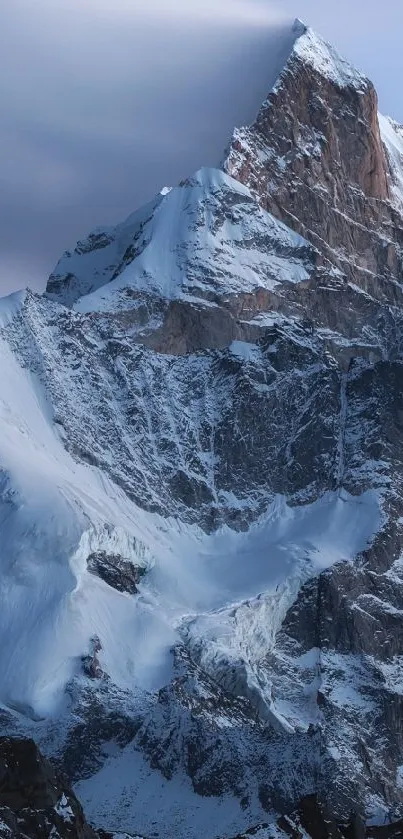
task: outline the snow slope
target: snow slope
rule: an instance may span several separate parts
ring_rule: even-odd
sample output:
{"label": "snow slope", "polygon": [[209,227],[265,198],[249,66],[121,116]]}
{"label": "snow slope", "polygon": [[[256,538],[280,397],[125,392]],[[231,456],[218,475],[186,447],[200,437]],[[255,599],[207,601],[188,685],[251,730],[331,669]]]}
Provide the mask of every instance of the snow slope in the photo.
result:
{"label": "snow slope", "polygon": [[403,127],[397,124],[392,118],[384,116],[379,113],[378,118],[381,135],[386,150],[391,171],[392,188],[395,199],[399,207],[403,208]]}
{"label": "snow slope", "polygon": [[297,19],[294,25],[294,31],[296,38],[291,55],[295,55],[306,64],[311,67],[322,76],[330,80],[340,87],[351,86],[359,90],[367,85],[367,78],[356,69],[353,65],[342,58],[336,49],[313,30]]}
{"label": "snow slope", "polygon": [[105,653],[112,678],[123,679],[128,657],[123,640],[133,619],[130,602],[86,572],[86,556],[100,544],[122,552],[138,562],[142,560],[142,551],[134,540],[136,529],[124,495],[102,473],[74,462],[64,449],[53,424],[50,408],[39,383],[31,373],[21,368],[6,343],[0,342],[0,418],[2,433],[0,442],[1,474],[1,544],[0,548],[1,632],[9,641],[1,647],[1,695],[3,702],[37,715],[52,712],[68,681],[80,668],[80,656],[87,652],[90,637],[95,634],[108,637]]}
{"label": "snow slope", "polygon": [[[4,337],[0,345],[0,386],[1,458],[0,635],[10,641],[0,651],[0,700],[35,716],[56,713],[67,682],[81,670],[81,657],[89,651],[91,637],[98,635],[102,643],[101,664],[116,684],[132,691],[154,691],[169,681],[171,670],[170,648],[181,638],[201,654],[206,670],[214,671],[219,660],[244,661],[250,673],[268,648],[302,581],[337,561],[354,558],[380,526],[378,497],[370,492],[359,498],[329,494],[313,504],[291,509],[281,496],[268,507],[267,512],[246,534],[227,527],[207,536],[200,528],[140,511],[100,469],[79,463],[66,451],[53,420],[51,407],[36,375],[20,366]],[[86,558],[97,549],[119,554],[148,568],[139,597],[120,593],[87,571]],[[22,303],[14,298],[2,303],[3,321],[14,317]],[[259,620],[265,628],[263,637],[256,634],[255,626]]]}
{"label": "snow slope", "polygon": [[251,807],[242,809],[238,798],[230,795],[220,798],[205,797],[196,795],[188,778],[180,773],[170,780],[152,771],[140,753],[130,745],[122,752],[118,751],[115,755],[107,756],[104,767],[94,776],[77,784],[75,791],[83,805],[87,816],[93,823],[108,829],[111,824],[111,812],[115,813],[114,823],[117,830],[123,830],[132,833],[139,831],[149,836],[150,829],[158,836],[180,837],[184,839],[194,839],[233,836],[257,821],[267,821],[267,816],[258,801],[254,801]]}
{"label": "snow slope", "polygon": [[[64,256],[53,273],[51,281],[52,296],[68,304],[79,295],[74,308],[80,312],[102,312],[133,308],[133,292],[154,295],[169,300],[177,299],[189,294],[195,295],[248,293],[259,288],[272,289],[282,282],[295,283],[308,279],[310,267],[308,256],[311,250],[305,240],[260,208],[248,189],[220,170],[202,169],[195,175],[169,191],[164,191],[144,211],[133,215],[122,225],[105,233],[97,243],[95,230],[86,243],[79,243],[75,252]],[[93,292],[82,294],[88,290],[89,277]]]}

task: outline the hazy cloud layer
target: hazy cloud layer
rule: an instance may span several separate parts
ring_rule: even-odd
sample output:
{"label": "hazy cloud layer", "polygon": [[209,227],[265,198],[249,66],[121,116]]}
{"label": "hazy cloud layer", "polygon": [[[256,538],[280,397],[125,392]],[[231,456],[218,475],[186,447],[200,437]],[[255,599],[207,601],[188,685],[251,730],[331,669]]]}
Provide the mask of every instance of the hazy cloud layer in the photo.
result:
{"label": "hazy cloud layer", "polygon": [[400,4],[386,1],[381,21],[374,17],[378,4],[365,2],[365,15],[351,11],[351,0],[340,0],[332,12],[322,0],[285,0],[275,3],[262,0],[99,0],[9,0],[0,12],[1,98],[0,159],[0,293],[28,284],[40,289],[61,252],[97,224],[117,222],[166,183],[174,183],[201,165],[218,163],[233,126],[251,120],[274,79],[289,46],[290,22],[297,15],[311,23],[368,73],[379,86],[383,108],[403,120],[399,91],[402,63],[399,40],[403,15]]}

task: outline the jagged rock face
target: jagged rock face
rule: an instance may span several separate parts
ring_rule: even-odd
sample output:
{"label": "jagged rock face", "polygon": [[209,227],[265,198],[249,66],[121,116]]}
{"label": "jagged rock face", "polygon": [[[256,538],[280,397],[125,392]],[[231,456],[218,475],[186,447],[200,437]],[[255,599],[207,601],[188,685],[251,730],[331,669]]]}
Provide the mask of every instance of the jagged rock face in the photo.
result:
{"label": "jagged rock face", "polygon": [[[315,339],[301,326],[281,319],[259,327],[261,339],[251,350],[250,358],[243,358],[242,343],[228,350],[181,357],[158,355],[135,344],[115,320],[86,318],[31,297],[8,330],[8,339],[23,363],[37,369],[46,387],[68,450],[75,456],[106,471],[139,506],[173,515],[179,511],[182,519],[199,523],[208,531],[225,522],[242,529],[263,512],[276,493],[307,500],[317,498],[323,490],[337,487],[341,402],[341,381],[336,362],[328,353],[325,340]],[[32,358],[32,336],[37,350]]]}
{"label": "jagged rock face", "polygon": [[[383,342],[385,319],[401,319],[395,304],[401,299],[402,264],[401,260],[402,228],[400,201],[392,191],[396,178],[387,141],[384,145],[378,122],[376,93],[371,83],[358,74],[345,78],[340,60],[333,64],[333,51],[326,48],[326,55],[309,54],[309,44],[295,51],[251,128],[236,130],[224,169],[247,185],[263,206],[313,243],[322,252],[325,267],[329,262],[343,274],[327,283],[329,289],[342,281],[335,310],[327,293],[311,284],[314,300],[311,311],[322,297],[321,307],[338,312],[331,326],[336,331],[344,331],[346,298],[357,286],[366,292],[366,306],[374,306],[374,321],[367,308],[362,322],[357,296],[352,306],[358,333],[376,323],[380,328],[374,343]],[[324,719],[343,719],[334,742],[344,741],[341,756],[355,738],[357,755],[361,752],[355,777],[358,801],[373,769],[375,753],[388,765],[392,752],[400,753],[400,688],[394,675],[401,659],[401,622],[402,582],[400,572],[401,531],[393,522],[401,516],[400,455],[394,445],[399,435],[401,392],[400,327],[379,364],[362,365],[355,345],[348,362],[345,397],[346,415],[344,482],[347,486],[357,463],[357,447],[359,436],[374,464],[393,462],[391,524],[358,566],[340,566],[320,578],[302,592],[287,617],[277,641],[282,653],[305,654],[314,648],[322,651],[317,660],[322,682],[318,699]],[[361,678],[360,696],[367,696],[368,703],[358,701],[348,723],[345,703],[341,715],[334,689],[335,682],[354,680],[354,662],[367,655]],[[391,799],[397,794],[394,769],[389,782],[381,769],[376,781],[377,795],[382,796],[387,783]],[[347,801],[355,773],[348,777],[343,794]],[[357,735],[358,728],[362,733],[367,727],[380,733],[378,737]],[[324,781],[322,795],[329,800],[335,793]],[[365,417],[353,416],[364,402],[369,410]],[[271,661],[270,666],[285,671],[284,662]],[[284,694],[295,690],[289,682]],[[350,731],[343,739],[343,725]],[[393,717],[393,735],[388,727]]]}
{"label": "jagged rock face", "polygon": [[0,836],[5,839],[49,839],[97,839],[97,834],[86,822],[81,806],[66,780],[55,773],[51,764],[45,760],[32,740],[23,740],[1,737],[0,742]]}
{"label": "jagged rock face", "polygon": [[346,78],[342,61],[326,47],[318,58],[313,35],[303,47],[295,49],[276,85],[250,128],[236,130],[225,165],[226,171],[246,184],[264,207],[312,242],[327,260],[341,271],[344,277],[380,298],[387,296],[393,301],[394,291],[391,281],[400,280],[402,272],[401,250],[403,233],[401,216],[391,201],[391,173],[387,155],[381,137],[377,113],[377,96],[372,84],[358,73]]}
{"label": "jagged rock face", "polygon": [[[184,775],[196,795],[236,799],[238,834],[275,813],[292,813],[301,798],[315,794],[334,820],[334,837],[354,810],[358,823],[400,818],[403,806],[402,705],[402,428],[403,406],[401,249],[403,224],[397,184],[403,180],[403,142],[396,126],[381,120],[381,139],[373,87],[311,32],[301,28],[287,65],[252,128],[237,130],[222,172],[202,170],[113,229],[95,232],[60,260],[43,297],[28,293],[1,311],[3,374],[0,390],[6,441],[0,510],[8,538],[3,549],[2,631],[14,632],[15,653],[1,649],[1,700],[37,719],[68,685],[70,707],[60,710],[60,724],[40,722],[41,743],[78,782],[97,825],[150,835],[149,799],[139,798],[153,781],[136,762],[140,753],[167,784]],[[192,839],[219,834],[217,824],[177,823],[165,802],[155,831]],[[11,678],[26,649],[29,654],[26,680]],[[27,626],[15,628],[14,597],[25,610]],[[36,656],[35,643],[39,612],[46,655]],[[116,739],[123,750],[117,757],[103,752],[103,742]],[[274,830],[300,831],[301,813]],[[37,479],[52,501],[37,507]],[[221,832],[224,839],[235,834],[231,813]],[[123,791],[115,792],[118,773],[124,773]]]}
{"label": "jagged rock face", "polygon": [[119,591],[135,595],[138,591],[138,585],[144,573],[144,568],[134,566],[132,562],[124,559],[119,555],[107,554],[104,550],[90,554],[87,560],[87,566],[90,572],[98,576],[102,579],[109,585]]}
{"label": "jagged rock face", "polygon": [[361,821],[353,816],[349,821],[344,823],[336,822],[326,810],[316,796],[312,795],[305,798],[301,801],[298,810],[279,819],[276,825],[261,824],[233,839],[246,839],[250,836],[254,836],[258,839],[299,839],[348,839],[366,839],[370,837],[381,839],[391,839],[402,836],[403,823],[399,822],[381,827],[368,827]]}

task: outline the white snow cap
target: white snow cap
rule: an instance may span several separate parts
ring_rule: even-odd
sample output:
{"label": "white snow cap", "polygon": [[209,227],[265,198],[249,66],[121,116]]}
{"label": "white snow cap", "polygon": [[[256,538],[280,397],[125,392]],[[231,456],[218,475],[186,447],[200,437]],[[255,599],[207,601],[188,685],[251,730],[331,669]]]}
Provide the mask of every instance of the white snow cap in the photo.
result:
{"label": "white snow cap", "polygon": [[340,87],[349,86],[361,91],[367,84],[367,78],[345,59],[341,57],[335,48],[297,18],[294,23],[293,28],[295,40],[290,58],[296,56],[326,78],[332,81]]}
{"label": "white snow cap", "polygon": [[[156,294],[166,299],[178,299],[189,293],[196,295],[206,290],[223,293],[253,292],[257,288],[273,289],[280,282],[297,283],[307,279],[309,275],[304,259],[304,249],[310,246],[303,238],[262,209],[254,199],[248,188],[219,169],[203,168],[178,186],[161,192],[151,210],[141,214],[141,236],[136,236],[137,229],[132,216],[110,233],[110,247],[65,255],[55,270],[59,276],[73,274],[77,279],[77,286],[84,289],[89,277],[95,290],[79,296],[74,308],[81,313],[114,311],[133,307],[133,299],[124,292],[129,288]],[[125,250],[135,239],[138,254],[120,273],[116,271]],[[229,195],[233,212],[229,214],[222,210]],[[284,257],[284,247],[290,251]]]}

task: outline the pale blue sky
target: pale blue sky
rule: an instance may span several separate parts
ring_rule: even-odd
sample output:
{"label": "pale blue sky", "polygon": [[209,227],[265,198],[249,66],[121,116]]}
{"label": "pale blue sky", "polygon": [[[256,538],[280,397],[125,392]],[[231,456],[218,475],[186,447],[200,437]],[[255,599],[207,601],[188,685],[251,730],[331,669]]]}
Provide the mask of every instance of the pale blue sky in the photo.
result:
{"label": "pale blue sky", "polygon": [[401,36],[403,21],[403,0],[384,0],[381,8],[372,0],[341,0],[331,4],[321,0],[146,0],[29,0],[8,0],[0,9],[0,99],[3,105],[0,126],[0,294],[28,284],[40,289],[62,251],[97,224],[117,222],[165,184],[174,183],[200,165],[217,163],[233,124],[251,119],[270,85],[286,46],[290,20],[297,16],[313,26],[373,79],[379,89],[382,109],[403,121],[403,104],[400,89],[403,67]]}

